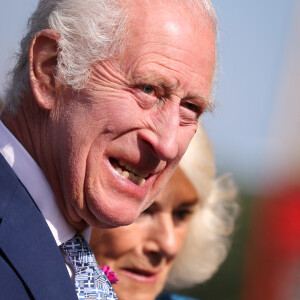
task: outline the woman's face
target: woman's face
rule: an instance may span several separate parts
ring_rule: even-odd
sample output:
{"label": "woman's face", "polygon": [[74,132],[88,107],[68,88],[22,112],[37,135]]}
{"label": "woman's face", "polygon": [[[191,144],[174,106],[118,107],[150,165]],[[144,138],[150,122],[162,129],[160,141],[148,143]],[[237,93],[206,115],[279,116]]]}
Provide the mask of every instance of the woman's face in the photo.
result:
{"label": "woman's face", "polygon": [[196,208],[198,199],[196,191],[190,182],[179,168],[177,168],[166,187],[153,204],[144,212],[141,215],[135,223],[131,225],[113,229],[99,229],[93,228],[91,240],[90,244],[100,266],[109,265],[113,271],[117,273],[119,279],[119,283],[113,286],[120,300],[153,300],[162,290],[175,257],[179,254],[189,223],[190,219]]}

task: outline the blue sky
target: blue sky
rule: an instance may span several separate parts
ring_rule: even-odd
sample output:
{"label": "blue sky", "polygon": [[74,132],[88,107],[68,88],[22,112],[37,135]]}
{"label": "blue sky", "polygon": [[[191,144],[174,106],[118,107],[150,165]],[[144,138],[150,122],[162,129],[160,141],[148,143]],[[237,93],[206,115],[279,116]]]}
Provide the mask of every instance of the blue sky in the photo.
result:
{"label": "blue sky", "polygon": [[264,165],[265,147],[277,92],[280,85],[281,73],[285,59],[285,54],[294,4],[294,0],[254,0],[250,1],[232,0],[214,0],[214,4],[218,15],[220,32],[219,45],[220,67],[219,82],[217,87],[216,98],[218,102],[215,113],[211,116],[205,116],[204,121],[213,143],[217,160],[218,172],[232,172],[238,182],[258,184],[261,178],[261,172]]}
{"label": "blue sky", "polygon": [[[285,54],[295,0],[251,0],[246,1],[238,0],[213,0],[217,12],[220,32],[218,44],[219,54],[219,69],[217,90],[215,95],[218,102],[214,113],[203,117],[204,123],[212,140],[215,152],[219,173],[231,172],[240,184],[250,183],[255,184],[259,182],[263,163],[265,145],[277,92],[280,85],[281,73],[285,59]],[[3,93],[5,75],[13,61],[13,54],[17,49],[20,38],[23,34],[27,19],[37,4],[36,0],[13,0],[2,3],[0,13],[0,36],[1,40],[0,53],[0,94]]]}

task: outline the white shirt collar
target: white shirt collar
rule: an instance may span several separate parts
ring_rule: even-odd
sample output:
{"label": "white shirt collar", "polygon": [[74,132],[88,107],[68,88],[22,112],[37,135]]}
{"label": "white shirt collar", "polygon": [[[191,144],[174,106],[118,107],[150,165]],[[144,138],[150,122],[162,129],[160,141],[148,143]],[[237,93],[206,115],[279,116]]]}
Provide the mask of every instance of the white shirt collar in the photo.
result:
{"label": "white shirt collar", "polygon": [[[65,242],[74,236],[76,232],[75,228],[70,225],[65,218],[58,205],[54,194],[44,174],[38,165],[25,149],[9,130],[5,126],[0,120],[0,153],[2,154],[14,171],[19,179],[28,191],[31,196],[42,213],[53,235],[58,246]],[[87,241],[89,241],[90,233],[90,228],[82,232]]]}

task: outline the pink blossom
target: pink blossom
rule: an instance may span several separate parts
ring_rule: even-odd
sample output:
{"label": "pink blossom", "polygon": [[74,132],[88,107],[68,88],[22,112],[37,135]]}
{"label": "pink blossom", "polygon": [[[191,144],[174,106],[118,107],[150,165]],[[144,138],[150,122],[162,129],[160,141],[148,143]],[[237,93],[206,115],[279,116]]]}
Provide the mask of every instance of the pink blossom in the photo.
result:
{"label": "pink blossom", "polygon": [[110,267],[105,265],[100,269],[103,271],[110,282],[112,284],[118,283],[119,281],[119,280],[115,272],[110,269]]}

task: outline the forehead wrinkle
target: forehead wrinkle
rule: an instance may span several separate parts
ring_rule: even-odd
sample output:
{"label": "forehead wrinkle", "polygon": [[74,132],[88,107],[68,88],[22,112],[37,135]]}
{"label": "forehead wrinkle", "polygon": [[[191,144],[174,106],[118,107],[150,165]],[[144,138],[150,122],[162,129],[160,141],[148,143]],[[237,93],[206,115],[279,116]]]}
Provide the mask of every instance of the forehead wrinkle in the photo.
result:
{"label": "forehead wrinkle", "polygon": [[[180,82],[181,80],[177,78],[179,74],[178,74],[172,78],[167,78],[167,75],[163,74],[167,71],[169,71],[173,74],[179,71],[176,69],[178,68],[174,67],[172,68],[170,64],[168,64],[169,60],[174,61],[179,64],[183,66],[180,69],[180,75],[181,74],[183,79],[185,79],[190,82],[191,78],[187,78],[185,74],[189,71],[190,75],[194,75],[198,76],[198,73],[189,66],[188,66],[183,62],[181,60],[171,56],[164,54],[164,60],[159,63],[161,71],[158,70],[160,69],[149,68],[148,72],[150,73],[146,74],[147,71],[142,73],[143,72],[136,71],[136,74],[142,78],[149,79],[153,80],[154,83],[164,83],[167,87],[170,86],[170,90],[174,85],[173,89],[177,89],[180,85],[184,84],[184,82]],[[153,78],[150,77],[154,74],[150,74],[152,71],[158,79],[156,81],[153,75]],[[160,56],[161,56],[161,53],[152,52],[151,54],[156,54]],[[155,62],[150,63],[154,65],[159,64],[156,62]],[[207,62],[203,62],[204,64]]]}
{"label": "forehead wrinkle", "polygon": [[[140,64],[145,65],[149,59],[151,65],[152,64],[156,65],[160,59],[160,62],[161,68],[174,72],[178,72],[177,67],[171,68],[170,63],[175,63],[180,65],[184,65],[180,69],[183,71],[185,70],[193,74],[198,75],[197,72],[183,61],[181,57],[176,57],[183,53],[186,55],[194,56],[191,50],[187,49],[181,49],[166,42],[154,42],[148,41],[148,44],[156,46],[158,45],[161,47],[161,51],[154,50],[151,46],[147,53],[146,53],[139,57],[133,62],[131,62],[130,69],[134,71],[130,72],[138,74],[134,77],[137,78],[138,75],[141,78],[148,76],[145,72],[141,73],[137,70],[134,70],[139,68]],[[164,80],[167,86],[171,80],[166,80],[164,75],[159,74],[162,79],[162,83]],[[208,63],[206,61],[202,61],[200,65]],[[153,71],[149,68],[149,73]],[[184,75],[185,72],[180,72]],[[172,54],[169,53],[174,50]],[[153,72],[159,72],[155,70]],[[177,81],[179,79],[174,79]],[[176,53],[176,55],[173,54]],[[150,56],[150,58],[147,57]]]}

